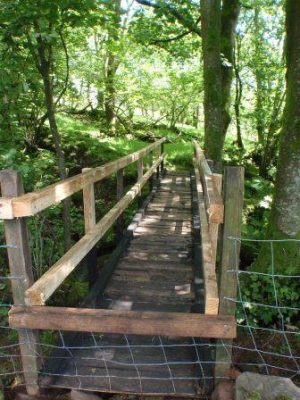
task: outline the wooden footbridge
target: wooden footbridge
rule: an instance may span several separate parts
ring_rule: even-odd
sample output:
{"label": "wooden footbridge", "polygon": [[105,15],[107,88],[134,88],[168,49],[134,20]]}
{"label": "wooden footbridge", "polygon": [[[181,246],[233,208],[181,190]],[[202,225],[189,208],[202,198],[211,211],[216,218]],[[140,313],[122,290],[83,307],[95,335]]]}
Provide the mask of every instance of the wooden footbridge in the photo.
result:
{"label": "wooden footbridge", "polygon": [[[23,194],[21,175],[14,171],[1,171],[0,218],[4,219],[11,275],[23,278],[12,282],[14,305],[9,314],[10,326],[18,329],[21,355],[26,387],[29,395],[35,396],[44,388],[73,388],[90,391],[189,396],[200,397],[209,390],[205,377],[225,375],[231,363],[219,350],[215,353],[207,351],[212,341],[224,339],[230,348],[230,341],[236,336],[235,305],[227,299],[236,297],[236,283],[233,275],[226,272],[234,267],[236,251],[229,236],[239,237],[243,196],[243,169],[238,167],[226,167],[224,180],[222,175],[213,173],[199,146],[195,141],[194,170],[187,172],[165,171],[164,166],[164,138],[137,152],[99,167],[85,170],[80,174],[32,193]],[[85,235],[34,283],[28,236],[26,228],[26,218],[62,201],[78,191],[83,191]],[[117,230],[118,245],[95,281],[85,302],[78,308],[47,306],[48,300],[82,260],[86,260],[92,277],[97,263],[95,249],[96,244],[115,223]],[[114,173],[117,178],[117,202],[100,221],[96,221],[94,184]],[[64,333],[63,346],[57,346],[41,366],[39,330],[56,330]],[[124,170],[132,163],[137,163],[137,181],[128,192],[124,194]],[[122,214],[135,198],[139,198],[140,208],[129,226],[124,230]],[[149,194],[142,203],[141,191],[148,182],[150,187]],[[216,358],[220,363],[214,366]]]}

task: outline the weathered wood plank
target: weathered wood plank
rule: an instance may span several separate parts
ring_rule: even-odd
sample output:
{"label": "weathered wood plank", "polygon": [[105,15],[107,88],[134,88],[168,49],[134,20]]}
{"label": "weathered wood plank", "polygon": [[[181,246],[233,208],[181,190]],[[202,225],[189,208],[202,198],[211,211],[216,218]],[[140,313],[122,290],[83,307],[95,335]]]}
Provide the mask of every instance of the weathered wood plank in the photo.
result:
{"label": "weathered wood plank", "polygon": [[9,320],[10,326],[16,328],[54,330],[86,332],[113,333],[144,335],[155,335],[189,337],[226,338],[234,338],[236,335],[236,325],[234,317],[230,316],[221,316],[179,313],[124,311],[100,309],[82,309],[59,307],[33,306],[31,307],[13,307],[9,314]]}
{"label": "weathered wood plank", "polygon": [[[10,272],[11,276],[20,278],[11,280],[11,284],[14,304],[21,305],[25,304],[25,292],[33,283],[32,261],[30,252],[29,241],[26,223],[24,219],[5,220],[5,232],[8,256]],[[22,364],[22,368],[24,372],[25,383],[28,394],[33,396],[38,395],[39,391],[38,382],[38,376],[39,364],[37,355],[39,354],[37,343],[39,343],[38,333],[30,330],[19,329],[18,332],[21,356]],[[3,170],[0,174],[1,191],[4,196],[10,197],[22,195],[24,192],[22,178],[20,172],[8,170]]]}
{"label": "weathered wood plank", "polygon": [[114,223],[116,220],[134,199],[138,194],[149,178],[154,172],[156,167],[161,163],[161,158],[154,163],[154,165],[144,175],[142,179],[136,183],[116,205],[81,239],[66,253],[62,256],[60,260],[53,265],[47,272],[26,291],[26,300],[28,305],[38,305],[45,304],[46,301],[60,285],[64,280],[75,268],[79,263],[101,238]]}
{"label": "weathered wood plank", "polygon": [[[225,207],[225,217],[223,233],[223,241],[221,267],[219,274],[219,293],[220,299],[219,314],[235,316],[236,307],[236,303],[227,299],[236,299],[237,295],[237,282],[236,275],[227,271],[239,267],[235,261],[239,259],[240,243],[229,239],[231,237],[239,238],[241,234],[242,216],[244,192],[244,167],[225,167],[224,187]],[[223,379],[219,377],[226,377],[231,366],[231,349],[232,341],[226,342],[226,352],[223,346],[217,347],[216,356],[216,362],[214,375],[216,382]]]}
{"label": "weathered wood plank", "polygon": [[218,314],[219,301],[215,265],[213,262],[211,241],[210,239],[208,222],[206,216],[203,188],[200,180],[200,176],[197,164],[194,158],[195,172],[195,177],[199,211],[200,221],[201,238],[202,250],[202,262],[204,278],[205,298],[205,314]]}
{"label": "weathered wood plank", "polygon": [[224,207],[222,198],[219,191],[217,187],[218,183],[217,178],[212,172],[206,160],[203,152],[196,141],[193,141],[195,150],[195,154],[196,164],[199,169],[200,177],[202,182],[209,221],[210,222],[219,224],[223,222],[224,212]]}
{"label": "weathered wood plank", "polygon": [[[124,192],[124,169],[122,168],[117,171],[117,201],[120,201],[123,196]],[[116,233],[117,241],[119,241],[122,239],[124,227],[124,217],[122,213],[117,219],[116,224]],[[138,180],[141,178],[140,176]]]}
{"label": "weathered wood plank", "polygon": [[0,199],[0,209],[2,208],[2,218],[10,219],[12,215],[16,217],[32,216],[54,204],[58,203],[75,193],[83,189],[85,185],[89,185],[98,181],[142,158],[161,145],[165,140],[164,138],[134,153],[128,155],[115,161],[113,161],[104,165],[90,170],[83,173],[58,182],[39,190],[16,197],[16,196],[11,199],[11,205],[12,209],[8,209],[8,205],[7,200]]}
{"label": "weathered wood plank", "polygon": [[[94,184],[88,184],[83,189],[83,197],[84,213],[85,233],[87,233],[94,227],[96,223],[95,200],[94,188]],[[87,255],[86,259],[88,271],[88,277],[90,288],[98,277],[97,270],[97,249],[93,248]],[[84,172],[90,170],[90,168],[85,168],[81,171]]]}

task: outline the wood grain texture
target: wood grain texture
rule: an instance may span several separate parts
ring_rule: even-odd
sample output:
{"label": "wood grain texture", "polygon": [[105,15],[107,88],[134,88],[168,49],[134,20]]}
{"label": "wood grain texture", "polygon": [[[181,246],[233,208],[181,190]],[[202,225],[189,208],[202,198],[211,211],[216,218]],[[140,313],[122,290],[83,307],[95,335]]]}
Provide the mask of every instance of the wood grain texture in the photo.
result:
{"label": "wood grain texture", "polygon": [[9,320],[10,326],[16,328],[70,331],[105,333],[113,333],[145,335],[155,335],[189,337],[232,338],[236,337],[236,325],[234,317],[202,315],[198,314],[157,312],[145,312],[118,310],[65,308],[65,307],[32,306],[34,307],[13,307],[9,314]]}
{"label": "wood grain texture", "polygon": [[206,214],[205,208],[204,193],[197,164],[194,158],[195,174],[196,188],[197,192],[199,213],[200,221],[201,243],[202,253],[202,262],[204,278],[205,300],[205,314],[218,314],[219,302],[218,290],[216,273],[215,268],[215,264],[213,258],[213,252],[211,240],[209,232],[209,225]]}
{"label": "wood grain texture", "polygon": [[80,262],[96,244],[107,231],[112,226],[116,220],[135,198],[154,172],[156,168],[161,162],[162,157],[154,163],[154,165],[143,176],[126,194],[99,222],[66,253],[38,280],[26,291],[26,303],[29,305],[43,305],[47,300],[76,267]]}
{"label": "wood grain texture", "polygon": [[[237,295],[237,284],[236,275],[227,272],[240,266],[235,264],[239,261],[240,243],[230,239],[230,237],[240,238],[241,234],[242,216],[244,193],[244,167],[225,167],[224,186],[225,208],[225,216],[223,234],[223,242],[221,266],[219,276],[220,300],[219,315],[230,315],[234,316],[236,311],[236,303],[227,299],[236,299]],[[226,343],[226,352],[223,346],[217,347],[216,356],[216,362],[214,375],[216,384],[223,379],[219,377],[226,377],[231,366],[231,351],[232,341],[228,340]]]}
{"label": "wood grain texture", "polygon": [[6,207],[2,206],[2,219],[10,219],[12,214],[15,217],[32,216],[54,204],[58,203],[75,193],[81,190],[87,185],[89,185],[99,181],[120,169],[125,167],[138,160],[144,157],[157,148],[166,140],[163,138],[148,146],[143,149],[119,159],[111,162],[99,167],[90,170],[83,173],[58,182],[44,188],[31,193],[28,193],[18,197],[14,196],[11,200],[11,208],[6,201]]}
{"label": "wood grain texture", "polygon": [[[4,221],[5,229],[6,244],[9,246],[7,250],[8,254],[9,266],[11,276],[20,277],[19,279],[12,279],[11,282],[14,304],[21,305],[25,304],[25,292],[33,283],[33,279],[32,262],[27,229],[26,220],[21,219],[8,220]],[[38,374],[39,364],[37,354],[39,354],[37,343],[39,344],[38,333],[30,330],[18,329],[21,356],[26,388],[29,395],[36,395],[39,393],[38,380]],[[0,174],[1,191],[3,195],[9,197],[23,195],[23,186],[21,174],[17,171],[3,170]]]}
{"label": "wood grain texture", "polygon": [[203,152],[196,141],[193,141],[195,150],[195,158],[197,167],[198,167],[204,194],[205,198],[206,208],[208,216],[209,222],[218,224],[223,223],[224,213],[224,207],[223,200],[220,193],[220,179],[217,174],[213,174],[206,160]]}

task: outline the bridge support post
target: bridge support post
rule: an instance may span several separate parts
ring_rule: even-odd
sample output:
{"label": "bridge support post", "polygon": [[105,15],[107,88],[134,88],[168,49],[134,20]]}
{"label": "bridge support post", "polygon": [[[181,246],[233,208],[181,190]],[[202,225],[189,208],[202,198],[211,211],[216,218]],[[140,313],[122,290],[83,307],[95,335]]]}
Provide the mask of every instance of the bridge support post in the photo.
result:
{"label": "bridge support post", "polygon": [[[32,267],[32,262],[27,229],[25,218],[15,218],[11,220],[5,220],[5,232],[10,272],[12,278],[11,283],[13,298],[14,305],[25,305],[25,292],[34,282]],[[19,342],[26,389],[29,396],[36,396],[39,394],[38,377],[39,366],[38,355],[39,357],[38,335],[36,331],[22,329],[18,329]],[[22,178],[20,172],[9,170],[5,170],[0,173],[1,192],[3,197],[15,197],[24,194]]]}
{"label": "bridge support post", "polygon": [[[144,172],[144,165],[143,160],[142,158],[138,160],[137,165],[137,176],[138,182],[141,178],[142,179]],[[138,198],[138,207],[140,208],[142,206],[143,200],[142,196],[142,192],[140,192]]]}
{"label": "bridge support post", "polygon": [[[164,171],[164,160],[163,158],[161,165],[161,174],[163,177]],[[162,156],[164,153],[164,143],[161,144],[161,148],[160,152]]]}
{"label": "bridge support post", "polygon": [[[153,164],[153,152],[152,150],[149,154],[149,168],[151,168]],[[150,193],[153,189],[153,176],[152,174],[149,180],[149,187]]]}
{"label": "bridge support post", "polygon": [[[123,197],[124,191],[124,169],[122,168],[117,171],[117,201],[118,201]],[[118,243],[122,238],[123,236],[124,226],[124,217],[122,213],[118,218],[116,222],[116,237]]]}
{"label": "bridge support post", "polygon": [[[94,184],[89,184],[83,188],[83,195],[84,215],[85,229],[85,233],[89,232],[94,226],[96,224],[95,201]],[[97,249],[93,248],[86,257],[86,261],[88,270],[88,274],[89,286],[92,287],[98,277],[97,266]],[[83,172],[89,171],[92,168],[83,168],[82,171]]]}
{"label": "bridge support post", "polygon": [[[240,243],[235,240],[230,239],[230,237],[239,238],[241,237],[242,214],[244,193],[244,167],[226,167],[224,178],[224,209],[225,213],[224,218],[222,255],[220,269],[218,274],[219,300],[220,298],[219,309],[219,315],[230,315],[235,316],[236,308],[236,302],[234,301],[237,297],[237,283],[236,274],[231,271],[235,268],[238,268],[238,264],[240,249]],[[232,340],[220,340],[217,342],[214,375],[216,384],[227,377],[232,364],[231,356],[232,354]]]}

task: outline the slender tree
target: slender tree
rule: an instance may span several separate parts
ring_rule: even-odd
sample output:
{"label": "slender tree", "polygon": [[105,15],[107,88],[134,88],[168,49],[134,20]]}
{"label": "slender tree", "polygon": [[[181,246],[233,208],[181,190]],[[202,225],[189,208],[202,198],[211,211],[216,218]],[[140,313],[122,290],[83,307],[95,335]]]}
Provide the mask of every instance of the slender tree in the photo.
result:
{"label": "slender tree", "polygon": [[[151,42],[160,46],[175,41],[180,40],[190,34],[194,34],[202,38],[203,71],[204,81],[204,97],[205,131],[204,145],[207,156],[217,163],[221,162],[225,137],[231,119],[230,115],[231,97],[231,89],[233,77],[233,57],[236,27],[240,10],[240,4],[239,0],[224,0],[221,8],[221,0],[201,0],[200,5],[200,17],[195,17],[195,4],[190,2],[189,7],[182,7],[176,2],[171,2],[144,0],[135,0],[139,3],[151,7],[160,15],[167,16],[169,24],[179,25],[184,29],[181,33],[165,38],[160,38]],[[201,28],[199,28],[198,23],[201,19]]]}
{"label": "slender tree", "polygon": [[[299,22],[300,18],[300,2],[292,0],[286,0],[286,66],[287,68],[286,79],[287,90],[283,124],[280,139],[280,147],[275,186],[275,190],[271,214],[267,234],[267,238],[272,239],[300,239],[300,26]],[[274,259],[277,270],[284,271],[286,274],[300,271],[299,243],[292,241],[274,243]],[[256,263],[262,269],[266,269],[270,264],[270,250],[263,247]]]}

